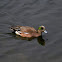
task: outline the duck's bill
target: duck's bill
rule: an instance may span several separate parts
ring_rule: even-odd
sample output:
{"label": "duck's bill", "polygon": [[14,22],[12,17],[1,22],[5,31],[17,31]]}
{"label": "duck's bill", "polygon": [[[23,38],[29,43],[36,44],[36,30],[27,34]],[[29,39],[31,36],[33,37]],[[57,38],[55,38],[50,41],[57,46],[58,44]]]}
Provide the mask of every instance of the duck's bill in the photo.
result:
{"label": "duck's bill", "polygon": [[47,33],[46,29],[44,32],[45,33]]}

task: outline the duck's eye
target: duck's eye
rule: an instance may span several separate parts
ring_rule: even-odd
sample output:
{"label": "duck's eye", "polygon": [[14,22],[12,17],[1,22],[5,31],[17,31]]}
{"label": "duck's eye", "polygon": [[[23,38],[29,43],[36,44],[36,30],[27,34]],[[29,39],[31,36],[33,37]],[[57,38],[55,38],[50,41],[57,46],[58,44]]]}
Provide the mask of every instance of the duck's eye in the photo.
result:
{"label": "duck's eye", "polygon": [[41,27],[42,30],[45,28]]}

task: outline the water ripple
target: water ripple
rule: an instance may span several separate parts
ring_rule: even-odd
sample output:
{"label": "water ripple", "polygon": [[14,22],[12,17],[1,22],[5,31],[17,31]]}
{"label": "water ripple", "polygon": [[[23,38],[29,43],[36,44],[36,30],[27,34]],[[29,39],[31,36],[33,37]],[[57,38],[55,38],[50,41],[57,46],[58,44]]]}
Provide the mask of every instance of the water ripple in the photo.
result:
{"label": "water ripple", "polygon": [[5,1],[7,0],[2,1],[4,0],[0,1],[1,5],[0,3],[0,8],[4,8],[5,7],[13,1],[11,0],[9,0]]}

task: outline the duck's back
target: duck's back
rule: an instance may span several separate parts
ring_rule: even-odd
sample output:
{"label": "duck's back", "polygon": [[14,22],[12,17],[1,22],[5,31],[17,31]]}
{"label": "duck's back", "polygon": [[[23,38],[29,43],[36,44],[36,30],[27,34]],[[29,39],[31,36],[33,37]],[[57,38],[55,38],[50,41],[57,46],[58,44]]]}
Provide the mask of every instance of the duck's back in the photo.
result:
{"label": "duck's back", "polygon": [[33,27],[25,26],[21,26],[20,28],[22,32],[27,32],[32,33],[33,32],[37,32]]}

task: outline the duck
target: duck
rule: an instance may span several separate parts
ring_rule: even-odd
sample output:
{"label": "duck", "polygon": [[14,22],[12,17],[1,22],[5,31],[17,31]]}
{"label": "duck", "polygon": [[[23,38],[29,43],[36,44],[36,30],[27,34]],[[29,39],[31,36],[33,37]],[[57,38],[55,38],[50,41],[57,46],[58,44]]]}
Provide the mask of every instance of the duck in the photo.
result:
{"label": "duck", "polygon": [[27,26],[11,26],[11,28],[10,28],[15,34],[20,36],[23,37],[28,37],[29,38],[34,37],[38,37],[42,35],[42,32],[48,33],[47,32],[45,28],[45,26],[41,25],[43,26],[39,26],[37,31],[35,28]]}

